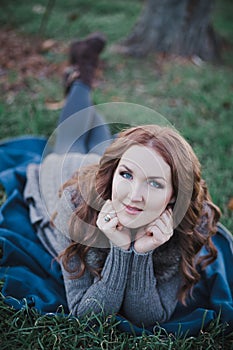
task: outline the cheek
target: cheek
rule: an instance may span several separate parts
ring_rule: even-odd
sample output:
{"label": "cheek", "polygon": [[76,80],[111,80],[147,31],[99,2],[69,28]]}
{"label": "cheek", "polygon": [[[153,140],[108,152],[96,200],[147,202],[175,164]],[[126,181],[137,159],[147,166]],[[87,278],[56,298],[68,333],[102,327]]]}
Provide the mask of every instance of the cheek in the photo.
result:
{"label": "cheek", "polygon": [[117,177],[113,179],[112,190],[112,200],[114,200],[118,199],[118,200],[122,199],[126,197],[130,190],[130,184],[122,179],[122,178]]}
{"label": "cheek", "polygon": [[164,210],[167,206],[170,200],[171,194],[166,191],[160,191],[158,190],[155,194],[153,193],[149,193],[147,202],[151,209],[160,210],[162,213]]}

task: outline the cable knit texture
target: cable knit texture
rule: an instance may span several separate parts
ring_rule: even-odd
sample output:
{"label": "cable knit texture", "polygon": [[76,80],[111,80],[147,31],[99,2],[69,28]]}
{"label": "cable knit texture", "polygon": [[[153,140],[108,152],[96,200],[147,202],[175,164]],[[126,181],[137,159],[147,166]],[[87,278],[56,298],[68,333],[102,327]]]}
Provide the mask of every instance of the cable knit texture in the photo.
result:
{"label": "cable knit texture", "polygon": [[[122,249],[112,246],[105,262],[100,279],[95,277],[95,280],[88,270],[80,279],[71,280],[68,272],[63,269],[68,305],[71,312],[76,316],[82,316],[88,313],[93,312],[97,314],[102,312],[106,315],[119,312],[122,302],[127,279],[124,277],[128,275],[130,257],[131,259],[131,252],[122,250]],[[78,257],[72,260],[72,268],[74,264],[78,264]]]}

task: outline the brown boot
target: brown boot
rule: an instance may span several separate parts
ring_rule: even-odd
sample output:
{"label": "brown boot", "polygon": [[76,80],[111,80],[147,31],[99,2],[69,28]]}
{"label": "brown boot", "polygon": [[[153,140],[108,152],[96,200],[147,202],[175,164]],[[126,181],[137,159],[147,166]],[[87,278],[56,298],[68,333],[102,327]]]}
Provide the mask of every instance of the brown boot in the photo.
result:
{"label": "brown boot", "polygon": [[87,39],[75,41],[71,43],[69,51],[69,63],[72,65],[66,71],[64,75],[64,82],[65,94],[67,94],[74,80],[79,79],[86,84],[91,87],[95,74],[96,68],[98,67],[99,57],[100,54],[104,48],[106,43],[106,39],[103,34],[99,33],[93,33],[86,38]]}

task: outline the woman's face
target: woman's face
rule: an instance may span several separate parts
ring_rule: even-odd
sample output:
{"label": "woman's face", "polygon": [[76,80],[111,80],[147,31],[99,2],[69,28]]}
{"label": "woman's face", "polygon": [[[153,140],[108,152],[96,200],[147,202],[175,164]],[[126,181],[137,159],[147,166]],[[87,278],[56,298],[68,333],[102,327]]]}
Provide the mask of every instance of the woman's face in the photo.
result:
{"label": "woman's face", "polygon": [[159,154],[149,147],[134,145],[129,148],[123,155],[113,176],[112,193],[112,204],[120,223],[127,228],[135,229],[147,225],[156,219],[163,213],[172,197],[173,192],[171,178],[171,171],[170,167]]}

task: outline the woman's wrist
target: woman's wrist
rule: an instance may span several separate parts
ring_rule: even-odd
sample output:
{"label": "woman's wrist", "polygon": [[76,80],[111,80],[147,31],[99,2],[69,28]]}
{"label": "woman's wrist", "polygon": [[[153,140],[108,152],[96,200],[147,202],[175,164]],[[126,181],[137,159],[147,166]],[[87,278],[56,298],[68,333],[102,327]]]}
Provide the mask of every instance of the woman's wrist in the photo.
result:
{"label": "woman's wrist", "polygon": [[126,283],[127,279],[128,272],[132,255],[132,251],[131,250],[127,251],[120,248],[120,247],[113,245],[110,241],[111,248],[106,260],[101,275],[102,273],[102,279],[103,283],[106,283],[110,289],[120,289],[124,287]]}
{"label": "woman's wrist", "polygon": [[151,250],[145,251],[142,249],[143,250],[138,250],[135,246],[135,245],[134,243],[131,247],[132,252],[134,252],[134,254],[139,255],[148,255],[152,254],[154,250]]}
{"label": "woman's wrist", "polygon": [[153,259],[153,251],[151,251],[144,253],[138,253],[132,246],[132,254],[130,279],[127,285],[129,289],[139,293],[144,293],[145,289],[146,288],[150,289],[154,289],[156,284],[156,279],[154,274]]}
{"label": "woman's wrist", "polygon": [[113,242],[110,240],[110,246],[113,247],[118,248],[116,249],[122,250],[128,252],[126,251],[131,251],[131,245],[130,243],[125,245],[118,245]]}

